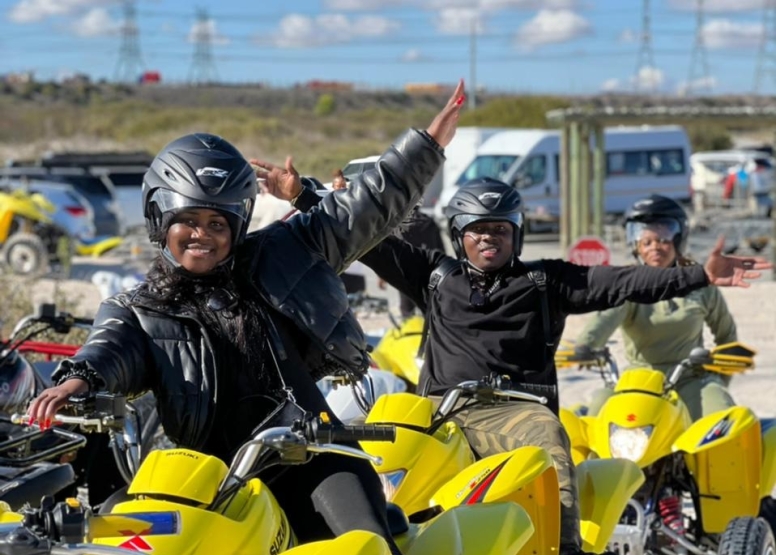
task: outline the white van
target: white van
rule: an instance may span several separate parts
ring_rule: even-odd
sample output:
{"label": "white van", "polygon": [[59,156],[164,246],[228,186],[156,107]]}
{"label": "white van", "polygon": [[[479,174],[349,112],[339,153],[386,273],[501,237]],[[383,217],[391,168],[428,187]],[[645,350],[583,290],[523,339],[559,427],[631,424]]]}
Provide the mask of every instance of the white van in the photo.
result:
{"label": "white van", "polygon": [[[606,127],[604,134],[606,155],[605,210],[607,214],[621,214],[637,200],[651,193],[657,193],[686,202],[690,197],[690,142],[685,130],[679,126]],[[556,130],[520,129],[498,133],[483,143],[478,150],[476,157],[457,179],[457,186],[479,177],[493,177],[517,187],[525,202],[527,216],[558,216],[560,184],[559,162],[560,156],[560,132]],[[444,194],[435,208],[435,217],[440,224],[444,221],[443,210],[456,190],[454,188]]]}
{"label": "white van", "polygon": [[[455,188],[456,180],[476,156],[479,148],[488,139],[505,130],[504,128],[462,127],[457,129],[455,136],[451,142],[445,149],[445,162],[441,170],[435,175],[434,179],[427,188],[424,197],[424,206],[430,208],[437,204],[444,191]],[[374,167],[375,163],[379,158],[378,154],[368,157],[351,160],[343,169],[343,175],[348,179],[352,179],[357,175]],[[326,184],[328,188],[331,184]]]}

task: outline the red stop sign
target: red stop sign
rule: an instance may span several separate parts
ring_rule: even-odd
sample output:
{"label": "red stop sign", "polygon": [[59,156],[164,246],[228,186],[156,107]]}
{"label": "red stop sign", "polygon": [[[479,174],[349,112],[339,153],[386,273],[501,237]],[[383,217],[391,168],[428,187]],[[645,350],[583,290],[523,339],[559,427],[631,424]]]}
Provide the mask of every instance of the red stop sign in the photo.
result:
{"label": "red stop sign", "polygon": [[592,236],[580,237],[569,249],[568,260],[575,264],[587,266],[600,265],[609,265],[611,255],[610,250],[603,240],[598,237]]}

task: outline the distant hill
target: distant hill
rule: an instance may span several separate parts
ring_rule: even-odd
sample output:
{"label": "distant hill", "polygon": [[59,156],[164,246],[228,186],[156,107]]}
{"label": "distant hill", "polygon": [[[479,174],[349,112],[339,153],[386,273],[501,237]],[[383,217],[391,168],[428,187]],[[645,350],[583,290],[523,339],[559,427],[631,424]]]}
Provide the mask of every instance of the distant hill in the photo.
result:
{"label": "distant hill", "polygon": [[[287,154],[292,154],[300,171],[328,178],[332,171],[353,158],[381,152],[402,130],[410,126],[425,127],[448,98],[443,94],[411,94],[399,91],[316,91],[303,88],[275,89],[252,86],[215,86],[199,87],[156,85],[149,86],[79,83],[65,86],[51,83],[0,84],[0,156],[34,156],[48,150],[157,150],[170,140],[187,132],[206,131],[220,134],[232,141],[248,156],[281,162]],[[548,127],[544,116],[548,110],[570,106],[685,104],[688,100],[617,95],[569,97],[535,95],[507,96],[479,94],[477,110],[463,112],[460,125],[516,127]],[[698,122],[687,124],[696,149],[725,148],[730,145],[730,132],[757,128],[750,122]],[[710,105],[767,103],[772,99],[753,97],[713,97],[693,101]]]}

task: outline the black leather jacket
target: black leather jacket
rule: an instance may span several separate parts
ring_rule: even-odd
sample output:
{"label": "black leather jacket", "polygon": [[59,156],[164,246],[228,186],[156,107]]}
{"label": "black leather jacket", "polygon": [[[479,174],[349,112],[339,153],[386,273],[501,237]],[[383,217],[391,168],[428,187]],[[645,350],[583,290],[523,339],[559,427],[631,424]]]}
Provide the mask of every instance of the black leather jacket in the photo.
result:
{"label": "black leather jacket", "polygon": [[[317,208],[249,235],[235,258],[249,263],[257,291],[271,311],[285,316],[301,333],[295,334],[310,342],[298,351],[305,353],[305,364],[315,380],[337,366],[342,370],[363,373],[367,363],[364,334],[349,307],[344,288],[337,274],[383,239],[417,202],[443,161],[442,152],[424,134],[410,129],[383,155],[374,169],[359,176],[350,187],[327,196]],[[159,311],[147,287],[141,286],[133,291],[119,294],[103,302],[97,313],[93,330],[85,344],[73,358],[64,362],[52,377],[56,381],[75,363],[84,362],[100,376],[107,390],[133,395],[152,389],[158,400],[160,417],[166,433],[177,443],[194,448],[201,446],[208,435],[217,376],[211,345],[195,315],[185,312]],[[296,346],[283,343],[275,333],[274,348],[282,362],[287,350]]]}

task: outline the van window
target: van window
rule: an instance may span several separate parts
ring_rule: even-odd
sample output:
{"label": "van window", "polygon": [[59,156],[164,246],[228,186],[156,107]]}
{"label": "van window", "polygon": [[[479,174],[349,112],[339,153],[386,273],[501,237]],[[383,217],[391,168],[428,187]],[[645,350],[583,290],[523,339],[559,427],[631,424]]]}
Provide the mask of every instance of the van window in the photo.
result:
{"label": "van window", "polygon": [[357,163],[355,164],[349,164],[344,167],[342,171],[343,175],[348,177],[357,175],[362,172],[363,164]]}
{"label": "van window", "polygon": [[515,177],[514,184],[517,188],[522,188],[541,183],[545,181],[547,166],[545,155],[534,155],[527,158],[520,168]]}
{"label": "van window", "polygon": [[684,152],[680,149],[652,151],[649,154],[651,174],[659,175],[675,175],[685,173],[684,158]]}
{"label": "van window", "polygon": [[519,156],[511,155],[480,155],[475,158],[457,180],[456,184],[460,185],[474,179],[485,177],[503,180],[506,173],[514,164],[519,158]]}
{"label": "van window", "polygon": [[608,152],[607,157],[607,176],[659,175],[673,175],[685,173],[684,153],[682,149],[662,149],[647,151],[628,151]]}

